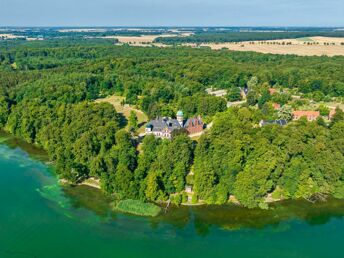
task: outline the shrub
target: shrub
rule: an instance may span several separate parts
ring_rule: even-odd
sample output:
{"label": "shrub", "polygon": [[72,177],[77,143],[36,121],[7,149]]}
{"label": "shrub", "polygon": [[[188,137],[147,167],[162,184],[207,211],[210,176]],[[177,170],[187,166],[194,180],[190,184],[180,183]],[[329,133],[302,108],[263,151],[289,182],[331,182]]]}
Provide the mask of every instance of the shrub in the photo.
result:
{"label": "shrub", "polygon": [[182,202],[182,194],[174,194],[176,195],[171,195],[171,202],[176,205],[179,206]]}
{"label": "shrub", "polygon": [[184,203],[188,202],[188,195],[184,192],[182,195],[182,203]]}
{"label": "shrub", "polygon": [[194,183],[194,175],[190,175],[190,174],[186,176],[186,183],[189,185],[193,185]]}
{"label": "shrub", "polygon": [[191,202],[192,204],[196,204],[198,202],[198,198],[196,194],[195,193],[192,197]]}

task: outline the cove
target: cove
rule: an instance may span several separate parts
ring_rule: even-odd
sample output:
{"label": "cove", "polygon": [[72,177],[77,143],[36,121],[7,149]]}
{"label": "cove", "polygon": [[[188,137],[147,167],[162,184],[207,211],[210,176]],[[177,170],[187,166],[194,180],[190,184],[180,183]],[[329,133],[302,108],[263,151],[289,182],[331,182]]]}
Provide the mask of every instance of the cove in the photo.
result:
{"label": "cove", "polygon": [[163,257],[292,257],[343,257],[344,201],[334,200],[313,204],[302,201],[285,202],[276,204],[269,210],[249,210],[234,206],[210,206],[173,208],[166,214],[153,218],[144,218],[112,212],[108,207],[109,200],[97,190],[86,186],[70,187],[60,187],[52,169],[47,163],[43,153],[31,146],[2,137],[0,145],[0,194],[1,198],[0,219],[0,258],[20,257],[51,258],[67,258],[144,257],[154,258]]}

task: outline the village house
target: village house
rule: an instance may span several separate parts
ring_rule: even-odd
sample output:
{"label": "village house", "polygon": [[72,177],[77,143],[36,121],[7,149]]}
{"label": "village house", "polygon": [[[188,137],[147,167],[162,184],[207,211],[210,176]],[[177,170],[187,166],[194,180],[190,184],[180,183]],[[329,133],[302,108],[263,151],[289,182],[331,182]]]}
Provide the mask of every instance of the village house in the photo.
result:
{"label": "village house", "polygon": [[187,119],[184,125],[184,127],[187,131],[189,135],[197,134],[203,131],[204,125],[200,116],[197,117],[188,119]]}
{"label": "village house", "polygon": [[306,117],[308,121],[314,121],[320,116],[320,112],[318,111],[293,111],[293,120],[298,120],[302,117]]}
{"label": "village house", "polygon": [[165,117],[152,120],[146,125],[145,131],[146,135],[153,134],[155,137],[167,139],[172,139],[172,132],[179,129],[185,129],[189,135],[197,134],[202,132],[204,128],[204,124],[200,116],[184,120],[184,116],[182,111],[178,111],[177,114],[176,119],[168,118]]}

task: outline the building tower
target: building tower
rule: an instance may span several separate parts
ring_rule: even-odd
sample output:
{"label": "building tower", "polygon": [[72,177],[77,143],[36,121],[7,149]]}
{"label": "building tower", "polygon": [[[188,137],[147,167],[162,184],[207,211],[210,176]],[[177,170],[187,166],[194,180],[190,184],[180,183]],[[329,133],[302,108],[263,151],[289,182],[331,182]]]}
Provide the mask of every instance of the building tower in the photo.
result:
{"label": "building tower", "polygon": [[177,113],[176,118],[177,116],[177,120],[181,127],[183,127],[184,122],[183,113],[180,109]]}

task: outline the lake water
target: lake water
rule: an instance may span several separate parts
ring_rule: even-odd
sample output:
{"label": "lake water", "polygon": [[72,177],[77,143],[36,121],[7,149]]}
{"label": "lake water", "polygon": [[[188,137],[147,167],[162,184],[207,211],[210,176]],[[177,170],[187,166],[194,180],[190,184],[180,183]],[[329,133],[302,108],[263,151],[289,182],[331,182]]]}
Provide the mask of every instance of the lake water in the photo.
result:
{"label": "lake water", "polygon": [[0,144],[0,196],[1,200],[0,217],[0,258],[20,257],[51,258],[67,258],[71,257],[84,258],[126,258],[195,257],[199,258],[206,257],[274,257],[307,257],[311,258],[324,257],[344,257],[344,218],[344,202],[336,200],[314,204],[306,202],[288,202],[277,204],[269,211],[255,210],[248,210],[233,206],[214,207],[174,208],[165,215],[151,219],[113,213],[108,208],[108,200],[98,191],[87,187],[61,188],[58,184],[53,172],[42,160],[45,155],[27,145],[21,145],[21,149],[13,140],[5,144]]}

